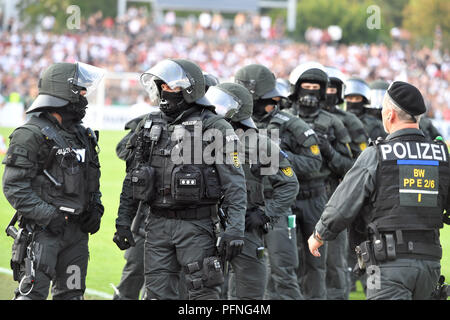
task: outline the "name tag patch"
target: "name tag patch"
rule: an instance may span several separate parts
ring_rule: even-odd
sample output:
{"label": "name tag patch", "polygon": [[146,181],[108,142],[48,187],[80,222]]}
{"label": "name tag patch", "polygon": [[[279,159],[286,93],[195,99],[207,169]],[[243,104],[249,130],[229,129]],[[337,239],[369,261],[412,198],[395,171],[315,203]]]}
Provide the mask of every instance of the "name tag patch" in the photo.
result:
{"label": "name tag patch", "polygon": [[397,163],[399,166],[399,181],[400,205],[405,206],[436,207],[439,193],[439,169],[438,162],[430,161],[398,160]]}

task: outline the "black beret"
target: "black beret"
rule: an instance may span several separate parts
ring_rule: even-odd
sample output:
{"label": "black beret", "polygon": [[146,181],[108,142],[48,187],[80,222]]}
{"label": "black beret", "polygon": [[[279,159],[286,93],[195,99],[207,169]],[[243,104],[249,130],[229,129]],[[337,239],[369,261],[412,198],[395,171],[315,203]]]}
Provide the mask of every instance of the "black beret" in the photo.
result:
{"label": "black beret", "polygon": [[394,81],[389,87],[387,91],[389,95],[396,103],[400,108],[409,114],[415,116],[420,115],[426,112],[426,107],[422,95],[418,89],[414,86],[408,83],[400,81]]}

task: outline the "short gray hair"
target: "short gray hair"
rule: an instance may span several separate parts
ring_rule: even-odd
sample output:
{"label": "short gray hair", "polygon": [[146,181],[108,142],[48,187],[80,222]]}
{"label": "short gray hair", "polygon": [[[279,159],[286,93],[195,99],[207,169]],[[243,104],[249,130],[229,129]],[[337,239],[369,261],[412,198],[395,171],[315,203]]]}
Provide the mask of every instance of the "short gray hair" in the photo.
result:
{"label": "short gray hair", "polygon": [[406,112],[398,106],[398,105],[390,96],[386,91],[386,93],[383,99],[382,106],[385,107],[395,110],[398,116],[399,120],[406,122],[411,122],[418,123],[420,119],[421,115],[414,116]]}

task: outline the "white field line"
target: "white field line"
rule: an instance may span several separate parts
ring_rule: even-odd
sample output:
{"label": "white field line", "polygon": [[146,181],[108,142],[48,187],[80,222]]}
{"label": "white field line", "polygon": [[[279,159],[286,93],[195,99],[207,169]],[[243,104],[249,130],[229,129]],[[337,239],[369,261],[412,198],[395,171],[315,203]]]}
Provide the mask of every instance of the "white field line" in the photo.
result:
{"label": "white field line", "polygon": [[[91,295],[101,297],[112,301],[113,295],[101,291],[93,290],[95,289],[86,288],[85,293]],[[12,276],[13,274],[12,270],[0,267],[0,273],[6,274]]]}

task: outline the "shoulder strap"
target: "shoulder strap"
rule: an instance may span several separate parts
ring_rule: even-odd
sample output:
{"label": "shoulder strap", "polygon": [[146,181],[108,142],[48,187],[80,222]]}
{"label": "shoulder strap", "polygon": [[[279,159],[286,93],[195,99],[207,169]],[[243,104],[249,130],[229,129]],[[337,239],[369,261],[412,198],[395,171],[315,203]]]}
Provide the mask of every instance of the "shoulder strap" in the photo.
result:
{"label": "shoulder strap", "polygon": [[[70,146],[62,136],[58,132],[55,128],[53,124],[49,121],[40,117],[32,117],[28,123],[23,127],[27,127],[34,132],[37,133],[37,131],[32,127],[36,127],[39,129],[39,133],[44,136],[45,140],[49,141],[50,140],[54,142],[58,147],[63,148],[69,148]],[[30,124],[32,126],[26,126]]]}
{"label": "shoulder strap", "polygon": [[311,128],[309,127],[307,128],[302,126],[300,122],[300,119],[296,117],[291,117],[285,124],[286,129],[290,131],[296,138],[296,142],[301,146],[302,145],[312,136],[316,135],[315,131]]}

